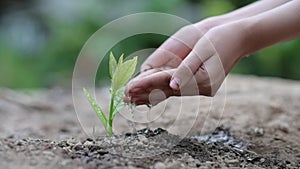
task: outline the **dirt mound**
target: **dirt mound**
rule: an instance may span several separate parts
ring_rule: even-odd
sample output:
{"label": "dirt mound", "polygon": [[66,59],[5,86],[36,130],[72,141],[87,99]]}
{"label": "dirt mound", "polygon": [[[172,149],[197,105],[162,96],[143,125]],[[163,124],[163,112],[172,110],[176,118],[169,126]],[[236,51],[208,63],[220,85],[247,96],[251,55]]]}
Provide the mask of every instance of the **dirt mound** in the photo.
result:
{"label": "dirt mound", "polygon": [[[35,139],[37,140],[27,139],[16,140],[12,138],[8,138],[1,140],[2,151],[11,153],[5,158],[10,158],[10,156],[24,154],[23,163],[30,162],[27,165],[34,167],[40,167],[40,160],[44,161],[46,165],[48,160],[53,167],[60,168],[84,167],[85,168],[122,168],[126,167],[131,168],[148,168],[151,166],[154,168],[214,168],[236,167],[241,168],[247,167],[254,168],[296,168],[300,166],[294,162],[281,160],[277,155],[269,156],[258,154],[252,151],[249,144],[243,143],[245,146],[241,146],[241,140],[236,141],[229,131],[219,128],[210,135],[200,136],[207,139],[183,138],[182,140],[180,137],[170,134],[166,131],[159,129],[163,132],[153,135],[148,132],[153,133],[150,129],[146,134],[144,129],[128,136],[116,136],[112,138],[102,137],[95,140],[89,138],[83,141],[77,141],[73,139],[55,142],[55,141]],[[37,160],[32,160],[30,156],[35,156]]]}
{"label": "dirt mound", "polygon": [[[154,107],[152,111],[153,115],[161,114],[157,120],[149,125],[152,130],[146,129],[135,132],[129,132],[133,129],[121,115],[116,117],[114,126],[117,136],[111,138],[97,136],[105,134],[99,121],[89,107],[85,107],[84,116],[79,119],[85,130],[95,129],[95,135],[87,136],[79,123],[73,107],[71,91],[63,89],[56,89],[33,91],[14,91],[7,89],[0,89],[0,168],[227,168],[300,168],[300,83],[296,81],[290,81],[278,79],[272,79],[243,76],[232,76],[227,79],[225,91],[222,87],[211,106],[211,98],[199,97],[170,98],[165,102]],[[97,90],[97,95],[103,96],[100,104],[109,100],[107,88]],[[178,110],[185,110],[181,120],[174,123]],[[186,133],[186,127],[195,120],[192,128]],[[136,124],[137,129],[142,129],[146,126]],[[198,113],[197,117],[193,116],[196,111]],[[200,99],[201,104],[197,107]],[[167,130],[158,129],[159,127]]]}

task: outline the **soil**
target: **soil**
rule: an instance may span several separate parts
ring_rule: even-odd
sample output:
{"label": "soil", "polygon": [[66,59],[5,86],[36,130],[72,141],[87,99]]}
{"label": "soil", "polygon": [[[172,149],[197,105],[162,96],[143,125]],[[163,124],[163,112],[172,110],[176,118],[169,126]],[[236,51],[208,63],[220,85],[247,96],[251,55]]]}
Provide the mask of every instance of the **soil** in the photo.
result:
{"label": "soil", "polygon": [[[87,104],[82,106],[86,110],[81,114],[76,114],[73,107],[71,90],[57,88],[35,91],[15,91],[7,89],[0,89],[0,168],[117,168],[155,168],[159,169],[166,168],[300,168],[300,82],[271,78],[261,78],[249,76],[229,76],[214,99],[203,97],[187,97],[181,98],[173,97],[152,108],[149,113],[145,107],[137,108],[139,112],[134,113],[134,119],[138,121],[151,120],[150,124],[139,123],[132,126],[125,118],[131,118],[130,114],[123,113],[116,116],[114,127],[116,135],[110,138],[105,136],[103,128]],[[102,102],[108,102],[107,88],[98,89],[96,94],[102,96]],[[182,109],[183,115],[179,113]],[[132,129],[137,128],[137,132]]]}

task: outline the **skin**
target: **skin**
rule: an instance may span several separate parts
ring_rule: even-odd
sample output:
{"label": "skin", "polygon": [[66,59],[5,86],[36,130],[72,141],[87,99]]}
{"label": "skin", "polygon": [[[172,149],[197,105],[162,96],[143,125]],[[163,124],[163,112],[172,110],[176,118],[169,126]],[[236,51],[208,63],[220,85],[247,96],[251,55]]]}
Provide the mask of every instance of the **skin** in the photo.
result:
{"label": "skin", "polygon": [[141,67],[141,74],[129,82],[126,88],[124,101],[134,103],[138,105],[143,104],[156,104],[170,96],[199,95],[214,96],[226,76],[240,59],[263,48],[282,42],[298,38],[300,37],[300,1],[294,0],[290,1],[284,0],[263,0],[224,15],[206,19],[195,24],[184,27],[177,32],[164,43],[145,61]]}

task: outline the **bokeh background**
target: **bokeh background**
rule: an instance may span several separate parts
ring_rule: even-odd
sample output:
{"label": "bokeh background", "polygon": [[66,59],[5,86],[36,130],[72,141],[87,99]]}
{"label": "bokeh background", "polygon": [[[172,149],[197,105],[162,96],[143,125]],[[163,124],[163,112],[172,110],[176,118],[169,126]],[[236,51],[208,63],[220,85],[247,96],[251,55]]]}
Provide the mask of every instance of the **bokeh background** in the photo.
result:
{"label": "bokeh background", "polygon": [[[109,0],[0,0],[0,87],[6,87],[15,89],[26,88],[49,88],[57,86],[71,87],[72,73],[75,62],[80,50],[89,37],[96,31],[107,23],[122,16],[139,12],[161,12],[173,14],[184,18],[192,22],[196,22],[206,17],[222,14],[251,3],[254,0],[200,0]],[[300,79],[300,58],[299,54],[300,44],[300,39],[273,46],[258,52],[249,57],[243,59],[237,64],[232,73],[249,74],[253,74],[261,76],[274,76],[291,79]],[[144,48],[157,47],[167,38],[161,35],[147,34],[131,37],[122,41],[112,49],[116,55],[123,53],[127,55],[133,52]],[[101,64],[97,78],[100,85],[103,82],[107,81],[107,59]]]}

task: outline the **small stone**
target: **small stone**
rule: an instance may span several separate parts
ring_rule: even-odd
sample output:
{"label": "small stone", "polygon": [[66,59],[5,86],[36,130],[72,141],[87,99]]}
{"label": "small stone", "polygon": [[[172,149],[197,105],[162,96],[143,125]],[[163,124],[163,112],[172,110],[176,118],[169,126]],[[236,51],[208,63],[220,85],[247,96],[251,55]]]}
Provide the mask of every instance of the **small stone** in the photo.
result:
{"label": "small stone", "polygon": [[155,162],[154,169],[165,169],[166,168],[165,164],[161,162],[157,162],[156,164]]}
{"label": "small stone", "polygon": [[278,127],[279,130],[285,133],[289,133],[289,126],[286,124],[280,124]]}
{"label": "small stone", "polygon": [[263,136],[264,134],[264,129],[262,128],[255,127],[254,130],[254,134],[257,136]]}
{"label": "small stone", "polygon": [[52,160],[54,158],[55,154],[53,152],[49,151],[43,151],[42,154],[45,155],[48,160]]}
{"label": "small stone", "polygon": [[70,164],[72,160],[70,159],[65,159],[67,160],[63,160],[61,163],[62,166],[65,166],[69,164],[69,162]]}
{"label": "small stone", "polygon": [[77,143],[77,144],[73,146],[73,149],[76,151],[82,150],[83,148],[82,144],[81,143]]}
{"label": "small stone", "polygon": [[55,154],[53,152],[49,151],[43,151],[43,154],[49,156],[55,156]]}
{"label": "small stone", "polygon": [[93,142],[91,141],[85,141],[83,145],[86,146],[92,146],[93,144]]}
{"label": "small stone", "polygon": [[112,162],[114,164],[118,164],[120,162],[116,159],[113,159]]}
{"label": "small stone", "polygon": [[153,133],[154,135],[158,135],[164,132],[168,132],[167,131],[161,128],[158,128],[154,130]]}
{"label": "small stone", "polygon": [[182,168],[181,163],[177,161],[172,161],[170,164],[169,162],[165,168],[172,169],[178,168]]}
{"label": "small stone", "polygon": [[138,138],[141,142],[146,142],[148,139],[143,135],[139,135]]}
{"label": "small stone", "polygon": [[70,145],[66,142],[68,141],[62,141],[57,144],[59,147],[66,147]]}
{"label": "small stone", "polygon": [[233,160],[226,160],[225,162],[229,164],[234,164],[239,163],[239,160],[235,159],[231,159]]}
{"label": "small stone", "polygon": [[33,145],[29,145],[28,148],[28,150],[33,151],[37,148]]}
{"label": "small stone", "polygon": [[69,139],[66,141],[69,145],[73,145],[78,143],[76,140],[72,138],[73,139]]}
{"label": "small stone", "polygon": [[[25,151],[25,147],[23,146],[20,146],[16,147],[16,149],[17,152],[21,152]],[[1,152],[1,148],[0,150]]]}

